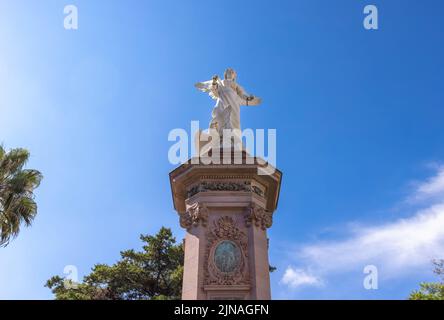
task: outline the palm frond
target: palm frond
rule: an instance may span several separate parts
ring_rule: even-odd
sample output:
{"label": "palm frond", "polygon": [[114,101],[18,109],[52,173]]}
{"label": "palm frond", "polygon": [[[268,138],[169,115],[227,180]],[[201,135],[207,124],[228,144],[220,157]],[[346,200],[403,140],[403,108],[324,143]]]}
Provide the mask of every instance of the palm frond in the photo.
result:
{"label": "palm frond", "polygon": [[29,157],[29,152],[24,149],[13,149],[7,153],[1,145],[0,148],[0,246],[6,246],[10,240],[18,235],[21,225],[29,226],[34,219],[37,213],[37,205],[34,199],[33,190],[39,186],[43,176],[39,171],[30,169],[23,169]]}

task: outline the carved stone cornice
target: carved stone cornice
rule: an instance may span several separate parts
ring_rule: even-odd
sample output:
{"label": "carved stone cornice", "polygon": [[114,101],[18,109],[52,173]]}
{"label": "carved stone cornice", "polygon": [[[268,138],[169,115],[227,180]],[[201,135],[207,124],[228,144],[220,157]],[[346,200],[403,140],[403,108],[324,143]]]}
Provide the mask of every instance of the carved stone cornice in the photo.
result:
{"label": "carved stone cornice", "polygon": [[[274,212],[277,207],[282,173],[276,169],[274,173],[269,175],[263,175],[259,173],[261,167],[259,164],[249,165],[244,164],[240,165],[233,164],[229,165],[209,165],[193,164],[189,162],[178,167],[170,173],[170,181],[173,198],[174,207],[178,213],[187,211],[188,202],[186,201],[191,197],[195,197],[197,193],[201,193],[208,192],[213,194],[220,193],[238,192],[239,195],[246,196],[249,194],[254,197],[261,197],[265,202],[263,205],[265,209]],[[241,191],[232,191],[238,187],[228,183],[243,184],[248,181],[247,186],[238,186]],[[215,182],[222,183],[216,188],[211,185]]]}
{"label": "carved stone cornice", "polygon": [[195,203],[187,209],[187,211],[183,213],[179,213],[180,217],[180,224],[182,228],[188,229],[192,227],[193,226],[198,226],[200,222],[201,224],[204,228],[207,224],[208,218],[208,209],[205,205],[197,203]]}
{"label": "carved stone cornice", "polygon": [[255,226],[259,227],[264,230],[272,226],[272,213],[257,205],[253,203],[247,208],[247,213],[245,214],[244,219],[246,227],[250,227],[254,224]]}

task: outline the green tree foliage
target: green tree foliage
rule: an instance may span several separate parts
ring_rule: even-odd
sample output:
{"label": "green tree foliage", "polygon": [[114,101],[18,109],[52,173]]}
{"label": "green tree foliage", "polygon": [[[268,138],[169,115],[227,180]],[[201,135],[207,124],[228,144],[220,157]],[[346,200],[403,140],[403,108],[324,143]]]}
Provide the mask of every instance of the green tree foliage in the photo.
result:
{"label": "green tree foliage", "polygon": [[440,279],[440,282],[430,283],[420,283],[420,289],[412,292],[409,297],[410,300],[444,300],[444,260],[434,260],[433,262],[435,266],[434,273],[437,274]]}
{"label": "green tree foliage", "polygon": [[121,252],[121,259],[113,265],[99,264],[95,265],[89,275],[85,276],[82,283],[74,283],[70,280],[55,276],[48,280],[45,286],[52,290],[56,299],[63,300],[134,300],[157,299],[179,299],[181,294],[183,271],[183,263],[184,255],[183,244],[177,245],[170,229],[162,227],[155,236],[141,235],[140,239],[144,242],[143,251],[139,252],[128,250]]}
{"label": "green tree foliage", "polygon": [[24,223],[27,227],[31,224],[37,213],[37,205],[35,201],[33,192],[40,184],[42,177],[41,173],[37,170],[23,169],[29,158],[29,151],[19,148],[13,149],[8,152],[0,145],[0,246],[6,246],[12,238],[16,237],[20,231],[20,226]]}

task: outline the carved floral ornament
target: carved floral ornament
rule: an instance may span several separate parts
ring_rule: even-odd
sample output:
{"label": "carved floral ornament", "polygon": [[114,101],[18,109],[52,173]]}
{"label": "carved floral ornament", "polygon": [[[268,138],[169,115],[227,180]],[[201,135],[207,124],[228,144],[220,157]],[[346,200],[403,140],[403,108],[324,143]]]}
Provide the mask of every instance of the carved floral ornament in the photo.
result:
{"label": "carved floral ornament", "polygon": [[193,226],[198,226],[200,222],[204,228],[207,224],[208,218],[208,208],[204,205],[202,204],[196,203],[189,207],[187,211],[183,213],[179,213],[180,217],[180,224],[182,228],[190,229]]}
{"label": "carved floral ornament", "polygon": [[203,181],[195,185],[188,190],[187,196],[190,197],[200,192],[217,191],[233,191],[252,192],[256,194],[261,197],[264,197],[264,192],[258,186],[252,185],[250,181],[235,182],[229,181],[231,182],[213,181]]}
{"label": "carved floral ornament", "polygon": [[247,208],[247,212],[245,216],[244,217],[246,226],[249,227],[254,224],[255,226],[259,227],[264,230],[270,227],[271,227],[273,221],[272,220],[272,213],[268,211],[263,208],[258,206],[253,203],[252,203],[250,207]]}
{"label": "carved floral ornament", "polygon": [[[242,285],[249,284],[248,259],[248,249],[247,245],[248,241],[246,234],[236,227],[236,223],[231,216],[224,216],[213,222],[213,227],[208,230],[206,235],[207,239],[207,244],[205,252],[205,270],[204,285]],[[220,257],[221,254],[226,256]],[[226,251],[221,253],[220,251]]]}
{"label": "carved floral ornament", "polygon": [[[208,222],[209,211],[205,204],[200,203],[196,203],[189,207],[187,211],[183,213],[179,213],[180,217],[180,224],[182,228],[188,229],[198,226],[200,224],[204,227],[206,227]],[[246,209],[244,217],[245,226],[250,227],[253,225],[260,228],[264,230],[272,226],[273,219],[272,218],[272,213],[257,205],[253,203]]]}

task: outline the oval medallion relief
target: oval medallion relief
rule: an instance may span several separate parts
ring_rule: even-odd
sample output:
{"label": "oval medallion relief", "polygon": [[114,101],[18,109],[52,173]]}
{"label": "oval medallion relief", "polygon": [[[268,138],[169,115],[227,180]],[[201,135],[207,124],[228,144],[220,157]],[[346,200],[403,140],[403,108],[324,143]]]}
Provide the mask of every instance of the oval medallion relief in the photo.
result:
{"label": "oval medallion relief", "polygon": [[216,248],[214,252],[214,262],[216,266],[221,272],[228,273],[233,272],[239,265],[241,261],[241,252],[238,246],[232,241],[224,240],[219,243]]}

